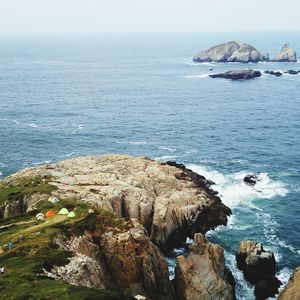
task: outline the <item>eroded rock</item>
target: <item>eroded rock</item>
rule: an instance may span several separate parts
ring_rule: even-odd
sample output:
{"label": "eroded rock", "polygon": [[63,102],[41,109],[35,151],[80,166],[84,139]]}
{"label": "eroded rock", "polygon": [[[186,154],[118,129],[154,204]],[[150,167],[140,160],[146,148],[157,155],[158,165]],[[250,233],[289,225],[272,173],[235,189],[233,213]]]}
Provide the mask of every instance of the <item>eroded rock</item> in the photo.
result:
{"label": "eroded rock", "polygon": [[190,251],[187,257],[181,256],[177,257],[177,264],[175,272],[176,273],[174,281],[175,294],[179,300],[195,300],[210,299],[227,300],[235,299],[234,286],[234,280],[229,270],[226,269],[223,251],[222,247],[218,245],[210,243],[202,234],[196,232],[194,239],[194,244],[190,245],[189,250]]}
{"label": "eroded rock", "polygon": [[274,62],[297,62],[297,55],[295,50],[288,45],[290,44],[285,44],[280,51],[272,60]]}
{"label": "eroded rock", "polygon": [[300,299],[300,267],[297,267],[289,279],[288,283],[287,284],[281,292],[279,293],[278,300],[291,300]]}

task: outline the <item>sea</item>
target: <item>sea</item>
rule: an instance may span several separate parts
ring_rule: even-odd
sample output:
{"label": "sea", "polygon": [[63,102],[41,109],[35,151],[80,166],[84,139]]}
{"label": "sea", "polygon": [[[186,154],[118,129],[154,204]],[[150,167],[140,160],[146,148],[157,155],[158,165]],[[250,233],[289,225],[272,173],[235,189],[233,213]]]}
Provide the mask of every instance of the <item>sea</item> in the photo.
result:
{"label": "sea", "polygon": [[[243,274],[236,268],[235,253],[241,240],[252,239],[262,243],[266,249],[274,252],[278,263],[278,277],[285,284],[294,268],[300,265],[300,76],[286,75],[279,77],[264,74],[259,78],[247,81],[229,81],[225,79],[210,79],[208,74],[243,68],[252,68],[258,70],[300,70],[300,63],[260,63],[256,64],[222,63],[193,63],[192,58],[201,49],[230,40],[239,40],[252,44],[262,52],[269,52],[272,58],[288,42],[300,55],[300,41],[298,32],[279,32],[241,33],[132,34],[0,36],[0,179],[26,167],[40,165],[79,156],[112,153],[146,156],[159,161],[175,161],[183,163],[196,172],[215,182],[214,189],[218,191],[223,202],[234,211],[227,225],[207,233],[211,241],[224,247],[227,264],[237,281],[237,299],[254,300],[252,286],[243,279]],[[261,179],[254,188],[244,184],[243,179],[246,174],[257,174]],[[184,248],[173,250],[173,256],[167,259],[171,278],[174,274],[175,256],[184,253]]]}

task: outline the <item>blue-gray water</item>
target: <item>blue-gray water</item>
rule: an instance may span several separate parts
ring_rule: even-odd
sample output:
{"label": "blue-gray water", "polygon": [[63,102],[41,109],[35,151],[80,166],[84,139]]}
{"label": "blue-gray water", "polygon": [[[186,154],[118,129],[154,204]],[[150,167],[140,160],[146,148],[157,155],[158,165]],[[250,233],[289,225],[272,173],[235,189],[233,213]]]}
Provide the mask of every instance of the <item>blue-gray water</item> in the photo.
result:
{"label": "blue-gray water", "polygon": [[[144,35],[13,37],[0,37],[0,177],[5,176],[25,167],[75,156],[108,153],[124,153],[149,156],[161,160],[176,160],[184,163],[217,183],[216,187],[226,204],[233,208],[233,214],[228,226],[208,234],[211,240],[220,243],[226,250],[227,262],[238,280],[238,299],[253,299],[251,287],[242,281],[242,274],[236,270],[233,255],[242,239],[256,239],[275,252],[279,265],[279,276],[285,282],[293,269],[299,265],[300,251],[300,188],[299,184],[300,116],[299,94],[300,90],[300,76],[285,76],[278,78],[266,75],[253,81],[237,82],[207,78],[211,67],[216,72],[249,66],[234,64],[192,64],[191,59],[198,50],[223,41],[238,39],[251,43],[260,50],[274,55],[286,41],[300,52],[300,43],[297,34],[289,33],[272,34],[268,33],[252,34],[234,34]],[[261,63],[251,65],[254,69],[265,70],[300,69],[300,64]],[[242,179],[246,173],[258,173],[263,178],[255,190],[243,185]]]}

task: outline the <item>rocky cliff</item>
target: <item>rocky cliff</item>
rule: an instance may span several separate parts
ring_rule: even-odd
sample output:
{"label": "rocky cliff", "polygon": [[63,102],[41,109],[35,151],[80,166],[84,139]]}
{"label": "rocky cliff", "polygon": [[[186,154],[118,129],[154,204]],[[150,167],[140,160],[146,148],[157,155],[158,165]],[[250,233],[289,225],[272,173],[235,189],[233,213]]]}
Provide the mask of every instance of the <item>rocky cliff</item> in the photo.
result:
{"label": "rocky cliff", "polygon": [[280,293],[279,292],[278,300],[291,300],[300,299],[300,267],[298,267],[293,273],[290,278],[288,283]]}
{"label": "rocky cliff", "polygon": [[[125,299],[137,296],[152,300],[174,300],[173,288],[168,278],[168,270],[162,252],[182,243],[188,236],[192,237],[197,232],[203,233],[220,225],[225,225],[231,212],[221,201],[216,192],[211,189],[212,182],[188,169],[183,165],[171,162],[163,164],[141,157],[133,157],[122,155],[107,155],[103,156],[78,158],[34,168],[28,168],[10,176],[0,182],[0,258],[7,272],[1,277],[1,294],[8,299],[17,295],[20,299],[43,297],[47,299],[53,297],[64,299],[86,299],[82,295],[90,299]],[[211,279],[223,284],[223,253],[213,256],[215,271]],[[40,212],[46,215],[47,210],[54,212],[43,220],[36,220],[35,215]],[[72,217],[56,214],[64,207],[73,212]],[[54,196],[59,200],[54,202],[50,201]],[[8,246],[11,241],[14,247]]]}
{"label": "rocky cliff", "polygon": [[262,61],[268,61],[269,59],[268,54],[264,54],[260,53],[257,49],[250,45],[242,42],[236,41],[229,41],[231,42],[224,43],[201,51],[193,58],[194,62],[234,62],[247,63],[251,62],[256,63]]}
{"label": "rocky cliff", "polygon": [[175,294],[178,300],[198,300],[207,299],[230,300],[235,299],[234,286],[234,280],[229,270],[226,270],[223,249],[218,245],[210,243],[203,235],[198,233],[194,238],[194,243],[189,248],[189,253],[187,257],[181,256],[177,258],[176,274],[174,282],[175,284]]}
{"label": "rocky cliff", "polygon": [[[210,188],[210,184],[203,177],[199,176],[184,167],[170,164],[161,164],[146,158],[115,155],[106,155],[104,156],[78,158],[35,168],[25,169],[7,178],[2,182],[3,192],[10,196],[10,201],[4,201],[0,208],[0,218],[13,215],[29,209],[37,202],[50,194],[59,198],[85,201],[98,208],[126,218],[135,218],[145,227],[152,241],[162,249],[178,245],[188,237],[192,238],[195,232],[203,233],[220,225],[226,225],[227,217],[231,214],[231,210],[223,204],[220,199]],[[28,187],[16,196],[15,188],[17,182],[21,187]]]}

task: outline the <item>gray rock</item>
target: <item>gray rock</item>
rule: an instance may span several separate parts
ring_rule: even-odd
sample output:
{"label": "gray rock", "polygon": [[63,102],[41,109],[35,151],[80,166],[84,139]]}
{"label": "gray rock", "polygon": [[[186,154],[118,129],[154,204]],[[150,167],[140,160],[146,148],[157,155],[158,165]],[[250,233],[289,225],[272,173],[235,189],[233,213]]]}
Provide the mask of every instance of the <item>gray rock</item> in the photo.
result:
{"label": "gray rock", "polygon": [[280,52],[271,60],[274,62],[297,62],[297,56],[295,50],[288,45],[290,44],[285,44],[282,48]]}
{"label": "gray rock", "polygon": [[209,75],[209,77],[214,78],[222,78],[234,80],[244,80],[253,79],[261,76],[261,72],[250,69],[245,69],[247,70],[236,70],[230,71],[223,73]]}
{"label": "gray rock", "polygon": [[256,63],[262,61],[269,61],[269,55],[260,53],[257,49],[250,45],[242,42],[236,41],[229,41],[231,42],[224,43],[202,51],[193,58],[193,62],[236,62],[247,63],[252,62]]}

